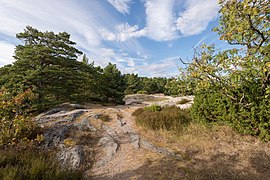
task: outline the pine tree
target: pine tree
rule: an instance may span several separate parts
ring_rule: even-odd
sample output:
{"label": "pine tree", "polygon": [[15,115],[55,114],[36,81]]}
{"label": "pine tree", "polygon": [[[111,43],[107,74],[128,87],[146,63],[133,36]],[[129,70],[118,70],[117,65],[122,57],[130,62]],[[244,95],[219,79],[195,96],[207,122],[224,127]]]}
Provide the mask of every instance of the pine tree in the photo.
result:
{"label": "pine tree", "polygon": [[124,93],[124,92],[126,88],[126,82],[123,75],[122,75],[120,71],[116,66],[117,65],[109,63],[103,70],[102,77],[103,87],[103,100],[106,101],[116,103],[123,103]]}
{"label": "pine tree", "polygon": [[25,44],[16,46],[15,55],[14,57],[16,60],[11,68],[11,79],[9,80],[9,84],[15,86],[10,89],[16,92],[19,90],[23,91],[30,88],[37,94],[37,109],[43,109],[47,106],[58,102],[62,102],[71,98],[78,88],[78,86],[83,79],[80,72],[81,64],[77,60],[78,55],[83,53],[74,47],[75,42],[70,41],[70,35],[64,31],[57,34],[53,32],[42,32],[29,26],[27,26],[24,32],[18,34],[15,36]]}

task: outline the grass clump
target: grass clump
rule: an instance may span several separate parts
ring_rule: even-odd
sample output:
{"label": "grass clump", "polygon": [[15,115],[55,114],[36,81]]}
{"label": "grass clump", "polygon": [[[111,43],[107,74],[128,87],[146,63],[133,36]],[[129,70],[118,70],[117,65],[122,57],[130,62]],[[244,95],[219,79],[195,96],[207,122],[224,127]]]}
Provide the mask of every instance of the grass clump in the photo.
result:
{"label": "grass clump", "polygon": [[109,122],[111,119],[109,115],[105,114],[100,114],[99,117],[99,119],[105,122]]}
{"label": "grass clump", "polygon": [[63,169],[57,161],[54,158],[52,153],[45,152],[39,149],[33,149],[21,150],[13,148],[7,148],[0,151],[0,179],[16,180],[31,179],[43,179],[72,180],[76,180],[83,179],[82,172],[73,170]]}
{"label": "grass clump", "polygon": [[185,104],[190,102],[191,100],[184,98],[182,99],[178,102],[176,103],[179,104]]}
{"label": "grass clump", "polygon": [[182,131],[183,127],[187,126],[191,121],[191,118],[189,110],[185,109],[181,109],[175,106],[165,107],[159,108],[161,109],[157,111],[157,110],[153,111],[154,108],[150,106],[151,107],[137,109],[133,114],[136,118],[136,123],[141,126],[154,130],[164,130],[171,131],[175,133],[179,133]]}
{"label": "grass clump", "polygon": [[161,106],[157,105],[153,104],[155,105],[148,106],[143,109],[145,110],[153,112],[160,111],[161,111]]}

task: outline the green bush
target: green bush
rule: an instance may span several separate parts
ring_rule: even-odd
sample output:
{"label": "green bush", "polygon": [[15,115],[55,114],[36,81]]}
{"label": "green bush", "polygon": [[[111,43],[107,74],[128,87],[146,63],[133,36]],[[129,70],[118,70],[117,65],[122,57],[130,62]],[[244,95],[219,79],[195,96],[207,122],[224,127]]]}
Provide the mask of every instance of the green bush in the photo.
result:
{"label": "green bush", "polygon": [[181,109],[175,106],[170,106],[172,107],[163,107],[158,111],[152,111],[151,109],[147,108],[140,108],[136,110],[133,114],[136,118],[136,124],[154,130],[162,130],[160,129],[171,131],[175,133],[180,133],[183,128],[191,122],[191,118],[189,110],[185,109]]}
{"label": "green bush", "polygon": [[249,100],[253,103],[248,103],[248,106],[232,102],[232,100],[224,96],[219,93],[215,93],[203,93],[195,95],[194,103],[191,109],[192,118],[196,121],[204,122],[209,123],[221,122],[229,124],[236,130],[241,133],[253,135],[258,136],[262,139],[266,141],[270,140],[270,101],[267,99],[258,100],[256,101],[253,99]]}
{"label": "green bush", "polygon": [[194,121],[201,122],[211,123],[219,121],[223,121],[227,114],[227,107],[226,105],[228,104],[226,98],[221,95],[220,93],[210,92],[209,93],[205,93],[197,94],[194,99],[194,102],[191,109],[191,114]]}
{"label": "green bush", "polygon": [[83,177],[81,171],[75,171],[62,168],[54,159],[51,153],[43,152],[37,149],[33,150],[34,149],[28,150],[21,150],[12,148],[14,149],[9,149],[1,150],[0,157],[0,179],[7,180],[18,180],[31,179],[35,180],[39,179],[40,180],[44,179],[69,180],[82,179]]}

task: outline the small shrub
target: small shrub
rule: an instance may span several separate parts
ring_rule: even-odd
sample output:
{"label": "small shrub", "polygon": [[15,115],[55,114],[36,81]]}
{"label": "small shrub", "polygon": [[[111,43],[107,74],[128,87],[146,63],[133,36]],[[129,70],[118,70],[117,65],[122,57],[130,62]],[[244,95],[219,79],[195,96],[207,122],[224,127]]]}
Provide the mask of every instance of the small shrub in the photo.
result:
{"label": "small shrub", "polygon": [[158,111],[153,111],[146,108],[147,109],[140,108],[136,110],[133,114],[136,118],[136,122],[137,124],[150,129],[155,130],[162,130],[160,129],[171,131],[176,133],[180,133],[182,131],[183,127],[187,126],[191,121],[191,118],[189,110],[185,109],[181,109],[177,107],[173,106],[169,107],[164,107],[162,108]]}
{"label": "small shrub", "polygon": [[[4,118],[0,121],[0,147],[18,143],[19,142],[23,141],[34,140],[38,137],[40,133],[40,129],[30,118],[22,116],[17,116],[12,120],[8,120]],[[38,138],[37,140],[39,141],[42,139]]]}
{"label": "small shrub", "polygon": [[270,141],[270,110],[270,103],[268,99],[258,100],[252,100],[246,99],[246,101],[250,101],[249,106],[244,105],[236,103],[234,103],[228,98],[224,96],[217,92],[215,93],[203,93],[195,95],[194,103],[191,109],[192,118],[197,121],[210,124],[213,123],[228,123],[237,131],[244,134],[249,134],[260,138],[265,141]]}
{"label": "small shrub", "polygon": [[176,103],[179,104],[185,104],[190,102],[191,100],[184,98],[182,99],[178,102]]}
{"label": "small shrub", "polygon": [[27,90],[21,93],[14,96],[5,89],[3,87],[0,91],[0,147],[18,143],[18,142],[32,140],[36,139],[39,132],[38,126],[28,117],[30,113],[33,109],[30,108],[31,101],[35,99],[35,95],[31,89],[27,89]]}

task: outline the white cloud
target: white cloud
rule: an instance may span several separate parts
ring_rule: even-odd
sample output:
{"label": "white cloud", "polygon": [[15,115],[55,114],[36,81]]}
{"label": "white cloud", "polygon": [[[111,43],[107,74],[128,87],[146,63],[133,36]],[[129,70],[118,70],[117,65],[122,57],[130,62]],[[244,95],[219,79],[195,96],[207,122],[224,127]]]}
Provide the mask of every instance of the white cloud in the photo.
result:
{"label": "white cloud", "polygon": [[145,33],[145,31],[143,30],[139,30],[139,27],[137,25],[131,26],[127,23],[123,23],[123,24],[118,25],[116,28],[119,33],[118,34],[118,38],[116,38],[120,41],[125,41],[130,38],[133,37],[140,37],[144,35]]}
{"label": "white cloud", "polygon": [[178,74],[179,73],[177,67],[177,60],[180,58],[178,57],[169,57],[171,58],[166,58],[155,63],[147,63],[143,65],[135,66],[131,69],[134,71],[136,71],[141,75],[145,76],[158,77],[163,77],[174,76]]}
{"label": "white cloud", "polygon": [[[57,32],[62,31],[66,31],[72,34],[72,39],[79,43],[82,42],[88,46],[93,47],[100,45],[101,39],[97,30],[102,24],[96,19],[92,16],[87,16],[81,8],[72,1],[68,0],[63,3],[60,1],[49,0],[45,2],[46,1],[35,1],[29,0],[19,1],[14,0],[12,1],[2,0],[0,8],[0,33],[2,33],[14,37],[16,33],[21,32],[26,25],[30,25],[35,27],[41,30],[51,30]],[[113,24],[114,20],[109,19]]]}
{"label": "white cloud", "polygon": [[197,0],[189,0],[188,2],[187,0],[187,5],[186,10],[180,13],[180,17],[177,20],[177,27],[180,32],[185,36],[195,35],[200,33],[206,29],[210,21],[214,20],[217,17],[219,8],[217,0],[203,0],[205,1]]}
{"label": "white cloud", "polygon": [[132,38],[136,38],[144,36],[146,32],[144,29],[139,30],[139,28],[137,25],[131,26],[127,23],[123,23],[116,26],[115,31],[114,33],[107,31],[109,30],[103,29],[100,31],[101,35],[104,40],[112,41],[116,41],[123,42],[127,40]]}
{"label": "white cloud", "polygon": [[[1,36],[8,37],[13,41],[15,40],[15,33],[22,32],[26,25],[30,25],[42,31],[47,30],[57,32],[65,31],[71,34],[71,39],[77,43],[77,47],[85,52],[91,60],[95,61],[95,64],[103,67],[109,63],[107,62],[117,63],[124,68],[124,65],[117,61],[118,58],[127,59],[123,64],[132,66],[136,63],[129,59],[131,55],[125,55],[125,58],[121,53],[116,50],[117,48],[136,53],[138,50],[143,52],[143,49],[140,44],[135,40],[131,40],[122,45],[115,44],[115,50],[114,50],[106,45],[102,42],[103,39],[114,40],[114,34],[104,31],[100,31],[100,29],[110,29],[113,27],[117,26],[119,31],[128,32],[132,34],[132,30],[136,27],[130,27],[126,24],[119,26],[116,24],[120,24],[120,20],[116,19],[107,10],[100,1],[85,1],[86,5],[84,4],[78,3],[72,0],[58,1],[53,0],[41,1],[23,0],[25,1],[15,0],[11,1],[7,0],[0,0],[0,32]],[[6,43],[0,43],[0,67],[11,62],[14,49],[14,47]],[[127,39],[126,35],[122,33],[117,36],[120,40]],[[89,12],[89,7],[95,7],[90,10]],[[124,1],[128,4],[128,1]]]}
{"label": "white cloud", "polygon": [[146,26],[147,36],[152,39],[158,41],[165,41],[174,39],[178,37],[178,35],[175,27],[174,20],[173,8],[175,0],[147,0],[145,4],[146,12],[146,22],[147,22]]}
{"label": "white cloud", "polygon": [[174,16],[173,11],[174,0],[148,0],[145,2],[146,20],[146,27],[139,29],[139,25],[130,25],[127,23],[123,23],[116,26],[114,32],[111,32],[107,30],[103,29],[100,31],[103,39],[105,40],[122,42],[132,38],[147,37],[154,40],[159,41],[166,41],[174,39],[178,37],[177,29],[176,29]]}
{"label": "white cloud", "polygon": [[130,0],[108,0],[109,3],[118,11],[123,14],[129,14],[130,12],[130,5],[132,1]]}
{"label": "white cloud", "polygon": [[12,57],[14,53],[15,47],[15,46],[6,42],[1,42],[0,40],[0,52],[1,50],[0,57],[0,67],[1,65],[12,64],[10,63],[14,62],[14,58]]}
{"label": "white cloud", "polygon": [[[195,35],[200,33],[206,29],[210,21],[214,20],[217,16],[219,7],[217,0],[187,0],[183,1],[179,0],[145,0],[146,26],[140,29],[138,25],[131,25],[127,23],[123,23],[115,27],[114,31],[111,32],[103,29],[101,32],[103,40],[123,42],[127,40],[132,38],[147,37],[153,40],[158,41],[168,41],[177,39],[183,36],[188,36]],[[177,17],[175,10],[178,8],[174,6],[179,6],[183,9]]]}

